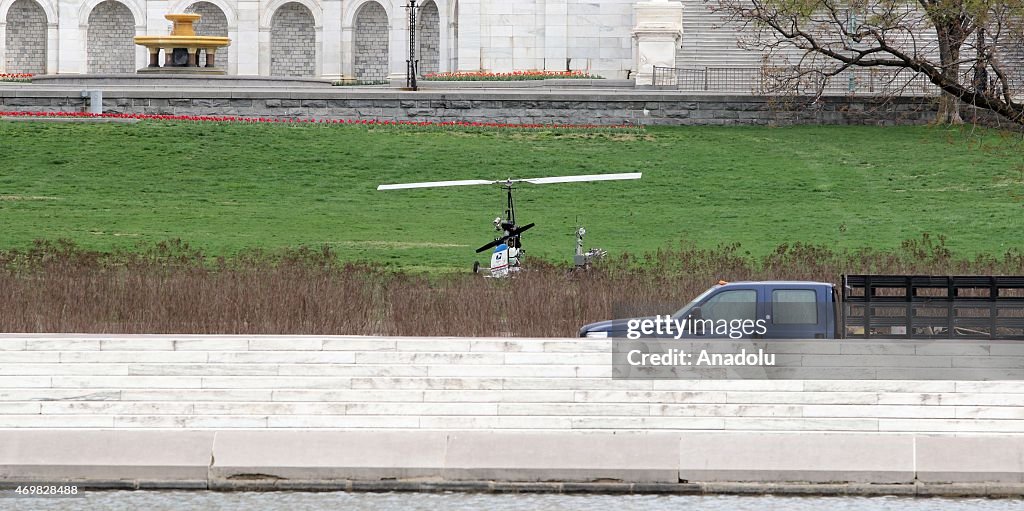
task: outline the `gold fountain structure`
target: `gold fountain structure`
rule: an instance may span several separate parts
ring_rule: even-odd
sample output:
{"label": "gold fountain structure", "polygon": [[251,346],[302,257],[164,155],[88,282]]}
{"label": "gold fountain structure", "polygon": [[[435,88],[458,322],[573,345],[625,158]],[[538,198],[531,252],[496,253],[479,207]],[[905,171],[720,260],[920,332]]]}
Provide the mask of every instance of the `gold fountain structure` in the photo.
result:
{"label": "gold fountain structure", "polygon": [[[231,43],[228,37],[196,36],[193,24],[202,17],[198,14],[168,14],[164,17],[173,22],[173,27],[170,35],[154,36],[136,36],[134,40],[135,44],[145,46],[149,52],[149,66],[138,70],[139,73],[178,73],[225,74],[225,70],[215,66],[215,56],[218,48],[226,47]],[[199,57],[200,51],[205,51],[205,66],[200,66]],[[164,64],[161,68],[159,56],[162,49],[165,55]]]}

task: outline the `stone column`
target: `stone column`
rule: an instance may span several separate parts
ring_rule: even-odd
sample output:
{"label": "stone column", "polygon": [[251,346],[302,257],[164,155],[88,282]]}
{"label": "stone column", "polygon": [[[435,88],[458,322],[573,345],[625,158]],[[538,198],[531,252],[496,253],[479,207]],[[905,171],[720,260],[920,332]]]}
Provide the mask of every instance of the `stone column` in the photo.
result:
{"label": "stone column", "polygon": [[568,57],[568,0],[546,0],[544,7],[544,70],[562,71],[566,69],[566,61]]}
{"label": "stone column", "polygon": [[144,21],[147,33],[142,35],[156,35],[169,34],[173,24],[163,16],[170,13],[168,0],[149,0],[145,3],[146,9],[146,18]]}
{"label": "stone column", "polygon": [[[148,0],[145,4],[146,8],[145,30],[144,34],[135,34],[138,35],[157,35],[170,34],[172,29],[173,23],[164,17],[166,14],[171,13],[170,4],[167,0]],[[146,59],[146,63],[142,66],[136,66],[138,68],[151,66],[153,61],[149,50],[142,46],[137,46],[136,48],[142,48],[147,52]],[[160,64],[160,59],[156,60],[158,67]]]}
{"label": "stone column", "polygon": [[[479,29],[481,45],[479,64],[482,70],[493,72],[509,72],[515,70],[517,65],[516,56],[522,62],[528,57],[522,45],[519,51],[515,51],[517,40],[516,35],[535,41],[537,37],[528,35],[529,29],[523,18],[529,14],[514,15],[517,10],[516,3],[500,0],[483,0],[481,4],[481,12],[479,18]],[[525,62],[518,63],[521,67]]]}
{"label": "stone column", "polygon": [[[234,66],[238,75],[261,75],[261,62],[265,60],[267,64],[267,74],[269,74],[269,53],[262,55],[263,50],[269,51],[269,45],[265,48],[261,45],[260,32],[260,19],[259,2],[250,0],[239,0],[237,6],[238,21],[235,37],[231,42],[232,47],[237,46],[237,53],[231,57],[231,65]],[[269,41],[269,31],[267,35]]]}
{"label": "stone column", "polygon": [[317,52],[322,56],[322,70],[320,74],[323,79],[338,80],[342,78],[342,7],[342,0],[324,0],[321,5],[323,22],[321,51]]}
{"label": "stone column", "polygon": [[57,23],[47,23],[47,46],[46,50],[47,56],[46,74],[55,74],[59,67],[59,55],[58,51],[60,47],[58,25]]}
{"label": "stone column", "polygon": [[323,25],[314,25],[314,46],[315,50],[314,67],[314,77],[319,78],[323,78],[324,52],[324,40]]}
{"label": "stone column", "polygon": [[677,0],[652,0],[635,4],[636,25],[632,31],[638,46],[638,54],[636,86],[653,86],[653,67],[675,67],[676,51],[682,36],[682,20],[683,4]]}
{"label": "stone column", "polygon": [[445,72],[449,71],[450,61],[450,43],[451,29],[449,25],[451,21],[448,11],[448,5],[442,2],[437,2],[436,5],[438,9],[439,16],[438,67],[438,72]]}
{"label": "stone column", "polygon": [[6,24],[5,19],[0,19],[0,74],[6,73],[7,64],[6,63]]}
{"label": "stone column", "polygon": [[[409,57],[409,25],[408,10],[404,6],[408,4],[404,2],[396,2],[389,22],[389,39],[388,43],[389,57],[389,70],[388,79],[402,81],[403,85],[406,78],[407,61]],[[422,2],[417,2],[418,7]]]}
{"label": "stone column", "polygon": [[268,22],[268,26],[259,28],[257,39],[257,45],[258,51],[256,56],[257,62],[255,67],[259,70],[255,74],[266,76],[271,76],[271,54],[272,50],[271,45],[271,29]]}
{"label": "stone column", "polygon": [[[151,34],[159,34],[170,33],[161,27],[167,26],[169,22],[162,16],[168,12],[168,7],[169,3],[165,0],[147,0],[143,5],[144,9],[143,14],[144,18],[140,20],[136,19],[135,36],[145,36]],[[135,70],[148,67],[150,59],[149,55],[149,51],[146,47],[139,45],[135,45]],[[160,19],[163,24],[154,30],[154,20]]]}
{"label": "stone column", "polygon": [[62,1],[58,5],[59,13],[58,17],[59,47],[58,67],[54,69],[48,69],[48,73],[75,74],[82,74],[87,72],[87,51],[86,47],[87,27],[88,19],[79,20],[79,12],[80,2]]}
{"label": "stone column", "polygon": [[458,47],[457,51],[458,57],[458,71],[479,71],[481,64],[481,0],[459,0],[459,17],[458,22],[459,26]]}
{"label": "stone column", "polygon": [[343,78],[348,78],[355,79],[354,68],[354,62],[355,58],[354,49],[354,28],[351,26],[343,26],[341,29],[341,72]]}
{"label": "stone column", "polygon": [[[238,57],[240,53],[238,43],[238,31],[237,20],[229,20],[228,36],[231,41],[229,47],[219,50],[222,52],[227,52],[228,56],[228,65],[225,71],[227,74],[234,75],[238,74]],[[223,63],[223,56],[218,61]]]}

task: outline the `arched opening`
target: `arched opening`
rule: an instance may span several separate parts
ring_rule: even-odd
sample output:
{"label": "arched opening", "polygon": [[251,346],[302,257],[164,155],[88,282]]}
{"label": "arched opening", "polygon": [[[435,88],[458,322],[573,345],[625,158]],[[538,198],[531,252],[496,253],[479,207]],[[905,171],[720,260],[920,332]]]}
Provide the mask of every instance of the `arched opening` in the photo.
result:
{"label": "arched opening", "polygon": [[47,21],[45,12],[39,4],[32,0],[16,0],[9,8],[6,19],[6,45],[5,60],[7,73],[17,73],[46,74],[46,65]]}
{"label": "arched opening", "polygon": [[382,81],[387,79],[389,72],[389,34],[387,14],[384,8],[378,2],[368,2],[361,7],[355,18],[354,43],[354,73],[357,79],[363,81]]}
{"label": "arched opening", "polygon": [[[190,5],[185,12],[199,14],[203,17],[194,25],[195,33],[199,36],[206,36],[227,37],[229,34],[226,14],[216,4],[201,1]],[[228,48],[221,48],[216,53],[216,66],[224,70],[228,70]],[[198,62],[206,62],[206,50],[201,50],[198,58]]]}
{"label": "arched opening", "polygon": [[421,8],[417,19],[418,23],[418,35],[417,40],[418,46],[417,53],[419,61],[419,71],[421,76],[439,71],[440,61],[440,18],[438,9],[434,1],[429,1]]}
{"label": "arched opening", "polygon": [[275,12],[271,20],[271,56],[270,75],[275,76],[307,77],[316,75],[316,53],[315,20],[309,9],[300,3],[292,2],[283,5]]}
{"label": "arched opening", "polygon": [[135,71],[135,45],[133,39],[135,35],[135,19],[130,9],[122,3],[112,0],[106,0],[93,8],[88,18],[87,51],[87,65],[89,73],[131,73]]}

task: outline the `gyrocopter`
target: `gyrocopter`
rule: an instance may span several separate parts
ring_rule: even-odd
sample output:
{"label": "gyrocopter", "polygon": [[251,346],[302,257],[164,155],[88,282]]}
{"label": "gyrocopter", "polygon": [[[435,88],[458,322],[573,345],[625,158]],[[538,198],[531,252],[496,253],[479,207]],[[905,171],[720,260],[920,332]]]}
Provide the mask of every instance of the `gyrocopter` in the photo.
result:
{"label": "gyrocopter", "polygon": [[[521,237],[524,232],[534,227],[534,222],[521,226],[516,223],[516,214],[513,198],[513,191],[518,183],[525,183],[538,185],[561,183],[640,179],[643,173],[632,173],[602,174],[496,180],[468,180],[444,181],[379,185],[376,190],[391,190],[478,185],[500,185],[507,192],[507,206],[502,217],[498,217],[493,220],[494,229],[499,232],[495,239],[477,249],[477,254],[492,249],[490,261],[489,277],[506,277],[522,268],[522,258],[524,254]],[[582,242],[582,229],[577,231],[580,247]],[[475,262],[473,268],[476,273],[480,268],[479,262]]]}

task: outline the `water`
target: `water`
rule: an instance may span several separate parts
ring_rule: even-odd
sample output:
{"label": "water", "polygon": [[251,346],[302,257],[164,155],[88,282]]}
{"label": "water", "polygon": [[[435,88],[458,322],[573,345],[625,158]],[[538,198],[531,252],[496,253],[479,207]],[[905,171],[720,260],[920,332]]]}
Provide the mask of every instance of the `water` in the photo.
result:
{"label": "water", "polygon": [[931,511],[939,509],[943,511],[1020,511],[1024,506],[1021,500],[963,499],[915,499],[903,497],[794,497],[717,495],[713,496],[612,495],[509,494],[459,493],[373,493],[239,492],[235,493],[167,491],[86,491],[81,498],[64,498],[0,499],[0,510],[57,510],[152,511],[205,510],[243,511],[272,510],[303,511],[339,510],[396,511],[510,511],[514,510],[565,511],[593,511],[607,509],[618,511],[766,511]]}

